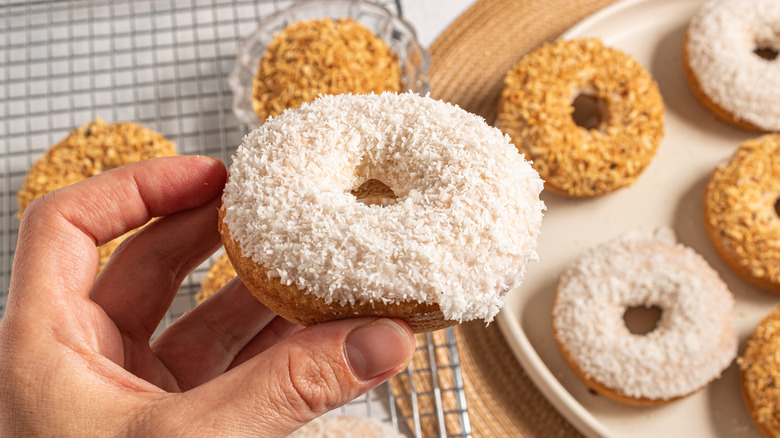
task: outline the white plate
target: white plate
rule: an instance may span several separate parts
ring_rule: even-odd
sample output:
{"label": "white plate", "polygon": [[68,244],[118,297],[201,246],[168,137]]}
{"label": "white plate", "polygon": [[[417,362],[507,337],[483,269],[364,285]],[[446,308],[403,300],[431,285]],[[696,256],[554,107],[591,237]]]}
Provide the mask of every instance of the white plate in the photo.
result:
{"label": "white plate", "polygon": [[761,318],[780,302],[779,297],[756,290],[734,275],[716,254],[708,240],[703,225],[702,200],[705,182],[717,163],[731,156],[739,142],[757,136],[720,123],[695,99],[684,78],[681,50],[685,26],[703,0],[629,0],[614,4],[589,17],[568,31],[563,38],[600,37],[606,45],[620,49],[634,56],[658,81],[666,106],[666,136],[655,158],[633,186],[596,199],[575,200],[544,192],[543,197],[548,206],[539,243],[540,264],[530,266],[524,284],[508,295],[508,302],[497,321],[519,361],[538,387],[565,416],[586,435],[616,437],[760,437],[742,402],[737,364],[732,364],[721,377],[705,389],[685,399],[655,408],[636,408],[623,405],[590,392],[565,363],[554,341],[550,313],[559,275],[585,249],[631,230],[651,232],[658,227],[672,227],[680,242],[701,253],[728,284],[737,301],[735,320],[742,347],[746,338]]}

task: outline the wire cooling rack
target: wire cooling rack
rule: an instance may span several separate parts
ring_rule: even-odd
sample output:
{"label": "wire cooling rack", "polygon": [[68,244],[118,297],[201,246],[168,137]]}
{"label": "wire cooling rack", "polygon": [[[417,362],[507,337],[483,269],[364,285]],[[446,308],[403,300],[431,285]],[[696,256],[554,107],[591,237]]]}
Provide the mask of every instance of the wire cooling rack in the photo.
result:
{"label": "wire cooling rack", "polygon": [[[289,1],[204,0],[44,1],[0,3],[0,201],[2,233],[0,315],[4,313],[18,228],[16,192],[21,188],[24,175],[35,160],[75,128],[99,116],[109,122],[134,121],[160,132],[176,143],[178,153],[211,155],[229,163],[231,153],[246,131],[231,113],[232,98],[226,80],[234,62],[238,40],[252,31],[259,19],[288,5]],[[372,417],[392,423],[399,430],[413,436],[471,436],[465,397],[453,332],[449,330],[434,337],[423,337],[416,355],[430,360],[412,364],[402,376],[406,390],[400,393],[387,383],[338,410],[340,414]],[[205,263],[188,276],[160,327],[164,328],[195,305],[194,297],[210,263]],[[400,0],[378,0],[398,15],[402,14]],[[447,385],[442,385],[438,376],[447,376]]]}

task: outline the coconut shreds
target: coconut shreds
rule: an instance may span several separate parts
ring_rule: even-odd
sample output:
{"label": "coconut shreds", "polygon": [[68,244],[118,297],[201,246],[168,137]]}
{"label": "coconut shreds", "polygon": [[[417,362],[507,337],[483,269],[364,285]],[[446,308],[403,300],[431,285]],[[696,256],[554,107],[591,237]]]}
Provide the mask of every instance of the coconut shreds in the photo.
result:
{"label": "coconut shreds", "polygon": [[397,92],[403,90],[402,73],[397,57],[389,46],[362,24],[352,19],[326,19],[308,20],[291,24],[275,35],[260,63],[253,81],[253,109],[262,122],[270,116],[276,116],[286,109],[299,107],[301,103],[312,101],[321,94],[361,93],[391,91]]}
{"label": "coconut shreds", "polygon": [[[649,73],[629,55],[605,46],[597,39],[548,42],[522,58],[507,74],[504,81],[499,112],[499,127],[510,136],[517,147],[526,154],[547,184],[571,196],[598,196],[632,184],[652,159],[664,135],[663,102],[657,85]],[[577,125],[572,118],[574,99],[581,93],[599,98],[608,110],[598,129],[585,129]]]}
{"label": "coconut shreds", "polygon": [[690,67],[702,91],[714,103],[729,113],[737,120],[744,120],[765,130],[774,131],[780,130],[780,76],[780,63],[778,59],[770,60],[761,58],[753,51],[762,48],[780,49],[780,32],[777,27],[780,22],[780,3],[776,0],[712,0],[705,3],[692,18],[688,28],[686,48]]}
{"label": "coconut shreds", "polygon": [[350,417],[344,416],[325,416],[314,420],[291,434],[288,438],[405,438],[405,436],[393,428],[390,423],[383,422],[373,418]]}
{"label": "coconut shreds", "polygon": [[742,370],[744,390],[752,406],[751,414],[756,421],[774,434],[780,434],[780,308],[776,308],[773,312],[764,318],[748,339],[743,356],[738,360]]}
{"label": "coconut shreds", "polygon": [[[558,342],[585,376],[627,397],[667,400],[686,395],[700,388],[719,375],[736,356],[737,340],[733,327],[733,297],[725,284],[701,256],[691,249],[669,240],[636,233],[630,233],[590,249],[561,276],[553,312],[553,322]],[[644,335],[631,334],[622,318],[626,308],[635,306],[656,306],[662,309],[661,319],[654,330]]]}
{"label": "coconut shreds", "polygon": [[718,230],[728,249],[732,252],[739,264],[748,269],[753,276],[780,285],[780,218],[775,208],[780,190],[780,134],[770,134],[741,143],[737,151],[728,164],[717,167],[709,181],[705,191],[704,202],[707,220],[713,229]]}
{"label": "coconut shreds", "polygon": [[[520,284],[528,261],[537,260],[536,245],[545,204],[538,198],[544,183],[500,131],[487,125],[483,119],[450,104],[413,94],[385,94],[325,96],[296,110],[289,110],[247,135],[235,154],[223,198],[224,222],[245,255],[268,269],[284,284],[291,284],[330,303],[419,301],[439,304],[445,317],[452,320],[492,319],[504,304],[503,294]],[[398,202],[387,207],[357,203],[351,192],[368,179],[376,179],[390,186]]]}

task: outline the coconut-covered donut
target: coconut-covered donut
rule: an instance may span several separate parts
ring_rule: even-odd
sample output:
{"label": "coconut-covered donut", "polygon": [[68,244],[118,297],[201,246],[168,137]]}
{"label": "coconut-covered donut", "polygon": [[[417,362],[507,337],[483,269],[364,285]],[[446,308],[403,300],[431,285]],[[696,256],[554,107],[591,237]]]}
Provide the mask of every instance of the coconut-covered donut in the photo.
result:
{"label": "coconut-covered donut", "polygon": [[344,416],[325,416],[314,420],[291,434],[288,438],[405,438],[405,436],[393,428],[391,424],[371,418],[352,417]]}
{"label": "coconut-covered donut", "polygon": [[[736,356],[737,339],[733,326],[733,297],[725,284],[703,258],[691,249],[674,243],[673,239],[631,233],[590,249],[561,276],[552,313],[555,337],[564,357],[575,372],[589,387],[610,398],[633,405],[658,405],[689,395],[719,376]],[[645,334],[632,334],[624,322],[624,313],[629,307],[659,307],[662,313],[655,329]]]}
{"label": "coconut-covered donut", "polygon": [[778,211],[780,195],[780,134],[771,134],[743,142],[727,164],[718,166],[710,177],[705,190],[704,201],[704,212],[706,229],[711,242],[720,256],[742,278],[756,286],[771,292],[780,293],[780,218]]}
{"label": "coconut-covered donut", "polygon": [[[412,94],[385,94],[325,96],[296,110],[287,110],[245,137],[233,158],[220,209],[220,229],[226,249],[240,277],[252,293],[268,307],[285,318],[302,325],[361,315],[380,315],[404,318],[416,332],[446,327],[460,321],[479,319],[490,321],[504,304],[504,293],[520,284],[528,261],[537,259],[536,246],[544,206],[539,197],[543,182],[502,133],[486,124],[483,119],[450,104]],[[358,203],[351,192],[367,180],[377,179],[392,189],[397,201],[385,207]]]}
{"label": "coconut-covered donut", "polygon": [[[663,102],[657,85],[649,73],[632,57],[615,49],[605,47],[598,39],[557,41],[545,44],[522,58],[506,75],[498,106],[498,122],[501,129],[509,135],[518,149],[526,155],[545,182],[545,188],[570,196],[589,197],[602,195],[632,184],[652,159],[664,135]],[[591,96],[599,106],[592,129],[580,126],[574,120],[574,104],[579,96]]]}
{"label": "coconut-covered donut", "polygon": [[741,386],[744,399],[747,409],[756,425],[767,438],[780,437],[780,306],[763,319],[747,340],[743,354],[738,360],[741,371]]}
{"label": "coconut-covered donut", "polygon": [[780,60],[778,54],[780,45],[780,2],[773,0],[710,0],[701,6],[688,25],[683,50],[683,54],[686,76],[693,92],[705,106],[721,119],[745,129],[765,131],[780,131],[780,72]]}
{"label": "coconut-covered donut", "polygon": [[[24,180],[22,189],[18,192],[19,216],[21,216],[29,204],[36,198],[56,189],[70,185],[116,167],[150,158],[175,155],[175,145],[159,133],[131,122],[108,124],[100,118],[95,118],[92,122],[87,123],[72,131],[64,140],[53,146],[33,164]],[[104,267],[112,253],[129,233],[99,247],[100,269]]]}

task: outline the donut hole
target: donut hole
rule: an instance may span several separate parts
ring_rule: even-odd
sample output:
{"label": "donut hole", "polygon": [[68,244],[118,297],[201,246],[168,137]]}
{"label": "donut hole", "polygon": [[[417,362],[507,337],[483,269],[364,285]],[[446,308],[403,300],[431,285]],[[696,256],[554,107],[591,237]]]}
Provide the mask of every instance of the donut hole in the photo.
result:
{"label": "donut hole", "polygon": [[608,113],[607,103],[602,99],[592,94],[584,92],[580,92],[573,100],[572,105],[573,109],[572,114],[572,118],[575,124],[580,127],[587,130],[596,130],[600,129],[607,119]]}
{"label": "donut hole", "polygon": [[631,306],[626,309],[623,315],[623,319],[626,327],[630,333],[637,335],[645,335],[650,333],[656,329],[661,318],[663,312],[660,307],[653,305],[649,306],[645,305]]}
{"label": "donut hole", "polygon": [[778,217],[780,217],[780,197],[778,197],[775,201],[774,206],[774,210]]}
{"label": "donut hole", "polygon": [[375,179],[369,179],[355,189],[351,191],[351,194],[356,197],[356,201],[368,205],[378,205],[382,207],[386,207],[395,203],[396,201],[396,196],[392,189],[384,183]]}
{"label": "donut hole", "polygon": [[753,53],[759,57],[765,60],[769,61],[773,61],[777,59],[780,52],[776,48],[769,46],[759,45],[754,49]]}

